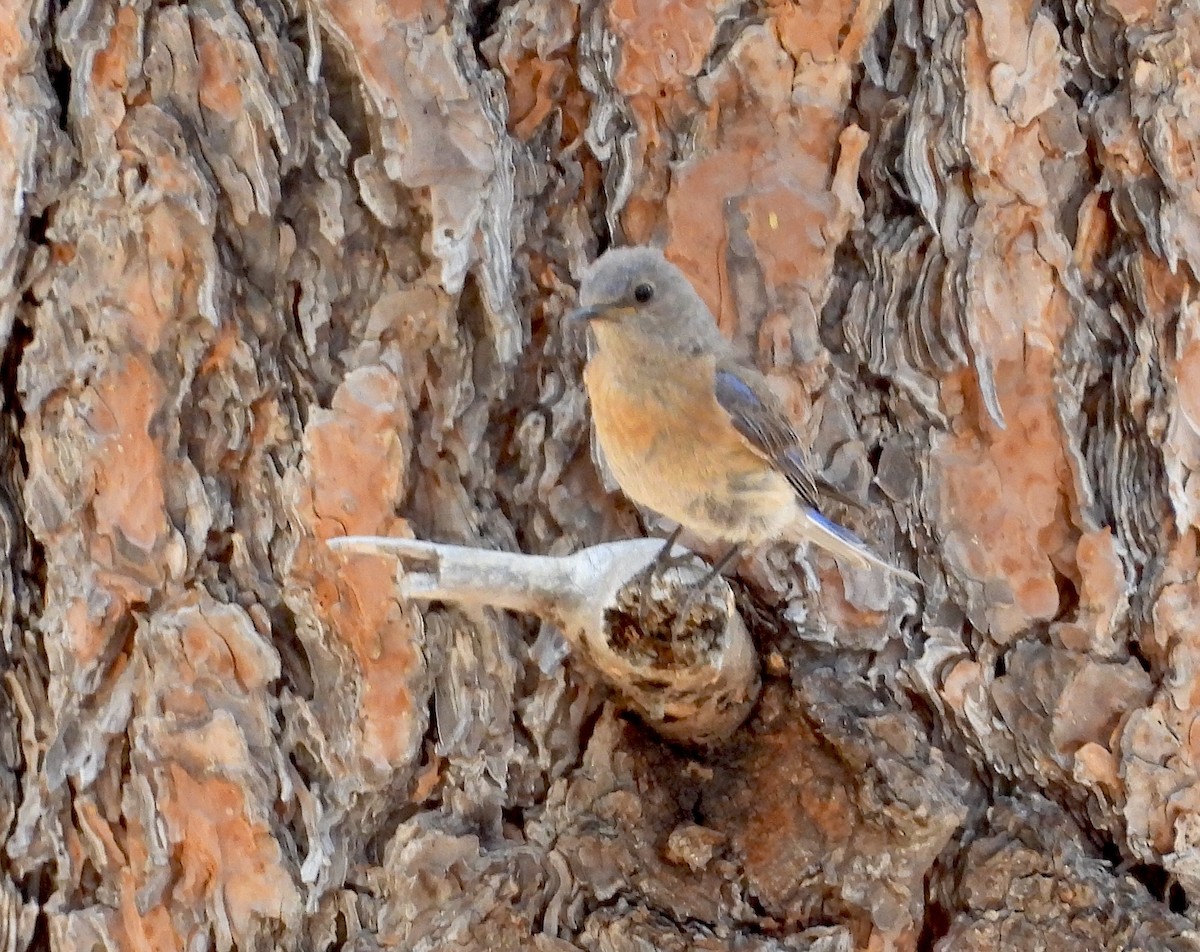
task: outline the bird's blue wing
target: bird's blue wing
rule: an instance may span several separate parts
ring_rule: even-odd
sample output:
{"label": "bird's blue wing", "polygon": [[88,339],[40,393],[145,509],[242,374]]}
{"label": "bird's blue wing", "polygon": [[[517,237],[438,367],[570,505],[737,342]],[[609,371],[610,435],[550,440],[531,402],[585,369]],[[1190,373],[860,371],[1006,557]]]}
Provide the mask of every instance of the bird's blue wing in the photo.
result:
{"label": "bird's blue wing", "polygon": [[753,449],[765,457],[785,476],[804,502],[815,510],[818,506],[817,483],[810,471],[797,435],[768,389],[765,379],[744,368],[718,365],[715,372],[714,389],[717,402],[728,415],[734,427]]}
{"label": "bird's blue wing", "polygon": [[818,504],[818,487],[822,495],[831,495],[858,507],[857,503],[810,473],[803,448],[763,378],[755,372],[731,365],[718,363],[715,373],[714,389],[717,402],[728,415],[735,428],[754,450],[770,461],[774,467],[786,477],[805,505],[802,520],[805,535],[823,548],[863,566],[875,566],[919,584],[917,577],[877,557],[857,535],[821,514]]}

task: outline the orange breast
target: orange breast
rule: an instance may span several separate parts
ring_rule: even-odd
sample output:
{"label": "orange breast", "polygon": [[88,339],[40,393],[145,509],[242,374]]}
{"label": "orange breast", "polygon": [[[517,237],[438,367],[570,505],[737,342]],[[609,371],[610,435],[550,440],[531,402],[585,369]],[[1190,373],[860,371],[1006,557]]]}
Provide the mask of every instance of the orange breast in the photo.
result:
{"label": "orange breast", "polygon": [[[674,354],[656,361],[653,353],[640,353],[636,361],[618,360],[602,350],[590,360],[585,375],[597,436],[607,462],[621,488],[630,498],[706,536],[731,539],[740,534],[736,526],[723,524],[755,515],[749,510],[769,508],[772,514],[792,506],[792,494],[784,480],[737,433],[713,395],[713,358],[680,359]],[[731,510],[728,517],[713,515],[720,508]]]}

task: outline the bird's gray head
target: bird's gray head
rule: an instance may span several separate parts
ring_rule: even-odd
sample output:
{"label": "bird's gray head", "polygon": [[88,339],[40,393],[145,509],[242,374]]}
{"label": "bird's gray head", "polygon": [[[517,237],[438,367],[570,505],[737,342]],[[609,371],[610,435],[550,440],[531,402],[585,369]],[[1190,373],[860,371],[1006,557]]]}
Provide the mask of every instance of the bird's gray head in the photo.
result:
{"label": "bird's gray head", "polygon": [[705,348],[720,339],[715,319],[686,276],[659,251],[649,247],[629,247],[609,250],[592,263],[582,278],[579,294],[579,309],[571,313],[571,319],[588,321],[602,344],[614,335],[629,336],[650,342],[661,342],[676,346],[691,344]]}

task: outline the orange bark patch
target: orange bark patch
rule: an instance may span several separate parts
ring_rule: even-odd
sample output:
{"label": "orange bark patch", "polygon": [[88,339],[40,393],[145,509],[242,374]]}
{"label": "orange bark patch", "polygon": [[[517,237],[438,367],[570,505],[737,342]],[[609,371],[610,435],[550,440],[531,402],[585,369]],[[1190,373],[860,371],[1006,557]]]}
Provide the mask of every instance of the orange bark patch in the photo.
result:
{"label": "orange bark patch", "polygon": [[742,856],[748,878],[761,895],[765,894],[780,902],[797,886],[790,874],[799,873],[795,860],[783,855],[797,853],[797,844],[819,845],[822,850],[833,850],[854,836],[859,819],[855,814],[846,787],[848,779],[842,764],[827,753],[802,721],[785,730],[761,736],[753,770],[746,773],[760,779],[734,842]]}
{"label": "orange bark patch", "polygon": [[1075,779],[1082,783],[1101,789],[1108,798],[1118,802],[1123,793],[1123,784],[1119,775],[1119,765],[1117,759],[1108,748],[1096,743],[1086,743],[1075,753]]}
{"label": "orange bark patch", "polygon": [[356,372],[347,377],[334,396],[332,410],[314,414],[306,431],[306,458],[312,475],[313,511],[320,537],[381,531],[381,524],[389,521],[406,475],[405,447],[410,426],[396,377],[379,366]]}
{"label": "orange bark patch", "polygon": [[132,7],[119,7],[116,14],[116,22],[109,35],[109,44],[97,53],[92,64],[92,83],[99,90],[122,92],[126,89],[130,59],[137,54],[137,34],[139,27],[139,16]]}
{"label": "orange bark patch", "polygon": [[[527,140],[565,97],[565,88],[573,83],[574,73],[566,63],[561,61],[546,62],[531,58],[522,62],[509,72],[510,118],[509,127],[521,140]],[[574,92],[576,121],[571,124],[576,135],[581,127],[578,118],[582,90],[576,88]]]}
{"label": "orange bark patch", "polygon": [[166,908],[154,905],[143,914],[139,909],[136,884],[132,875],[127,869],[119,872],[120,896],[118,910],[120,927],[117,934],[122,936],[124,948],[137,952],[168,952],[175,949],[181,952],[185,946],[184,938],[175,927]]}
{"label": "orange bark patch", "polygon": [[202,612],[190,612],[185,615],[187,622],[180,632],[181,655],[189,681],[206,680],[243,693],[254,693],[278,676],[278,661],[273,652],[264,652],[255,638],[243,613],[238,609],[213,606]]}
{"label": "orange bark patch", "polygon": [[1097,743],[1107,747],[1114,747],[1114,734],[1125,716],[1147,704],[1150,700],[1151,690],[1149,677],[1135,661],[1129,661],[1123,664],[1098,663],[1089,659],[1083,662],[1059,695],[1052,717],[1051,741],[1062,754],[1073,754],[1087,743]]}
{"label": "orange bark patch", "polygon": [[1190,279],[1183,270],[1172,266],[1170,262],[1145,250],[1139,250],[1136,261],[1138,272],[1142,278],[1138,288],[1142,293],[1146,312],[1160,322],[1176,319],[1178,309],[1189,303],[1194,293]]}
{"label": "orange bark patch", "polygon": [[1172,676],[1166,687],[1173,707],[1184,712],[1200,712],[1200,631],[1196,623],[1196,607],[1200,602],[1200,583],[1193,577],[1187,581],[1165,586],[1154,604],[1152,636],[1143,642],[1143,649],[1153,662],[1165,669],[1172,670]]}
{"label": "orange bark patch", "polygon": [[[225,369],[234,354],[244,350],[244,345],[238,329],[233,323],[226,323],[218,330],[217,335],[213,341],[207,354],[198,369],[198,375],[206,375],[218,373]],[[262,445],[262,440],[252,440],[253,445]]]}
{"label": "orange bark patch", "polygon": [[215,32],[204,17],[194,17],[190,20],[200,72],[198,84],[201,105],[232,123],[244,120],[245,102],[239,81],[246,71],[241,66],[237,47],[230,37]]}
{"label": "orange bark patch", "polygon": [[[826,622],[834,631],[855,633],[856,638],[870,632],[882,632],[889,619],[887,612],[860,608],[846,598],[846,581],[840,571],[831,567],[838,561],[831,556],[822,554],[821,558],[831,564],[830,570],[821,573],[821,612]],[[814,556],[818,550],[813,546],[810,550],[810,557]]]}
{"label": "orange bark patch", "polygon": [[578,9],[573,5],[552,3],[536,8],[537,21],[516,21],[515,27],[503,36],[496,58],[506,77],[509,107],[509,129],[519,138],[526,140],[538,129],[547,117],[557,110],[562,119],[562,142],[569,143],[577,141],[586,126],[590,100],[582,89],[576,68],[569,58],[578,28]]}
{"label": "orange bark patch", "polygon": [[[765,286],[768,311],[815,314],[826,298],[836,247],[862,213],[855,183],[866,140],[862,133],[846,136],[844,110],[850,87],[851,70],[839,60],[814,65],[810,54],[800,67],[784,47],[784,36],[767,27],[746,30],[720,68],[701,84],[709,110],[696,136],[699,146],[695,156],[674,171],[666,206],[670,237],[668,253],[694,280],[728,335],[736,328],[738,317],[724,267],[730,235],[744,229]],[[651,208],[631,203],[626,224],[634,240],[645,240],[655,229]],[[835,182],[834,168],[840,142],[841,162]]]}
{"label": "orange bark patch", "polygon": [[617,87],[626,97],[641,94],[664,95],[698,73],[716,35],[715,13],[725,4],[708,0],[612,0],[608,9],[609,24],[614,33],[622,39],[621,60],[616,76]]}
{"label": "orange bark patch", "polygon": [[[162,479],[164,464],[161,442],[150,434],[151,421],[165,398],[164,384],[148,359],[133,354],[95,384],[87,418],[97,449],[91,454],[93,503],[98,543],[119,547],[127,556],[130,545],[150,557],[168,530]],[[112,564],[111,556],[98,558],[102,564]],[[160,566],[153,574],[160,577],[164,573]]]}
{"label": "orange bark patch", "polygon": [[[1111,529],[1105,528],[1084,535],[1080,538],[1076,553],[1076,559],[1081,579],[1079,617],[1088,621],[1098,636],[1110,630],[1115,617],[1127,600],[1124,570],[1116,549],[1116,543]],[[1102,647],[1094,643],[1085,650]]]}
{"label": "orange bark patch", "polygon": [[243,791],[232,781],[213,777],[199,779],[172,763],[159,803],[180,873],[175,892],[183,905],[202,908],[210,898],[222,909],[234,936],[247,937],[255,933],[259,920],[277,918],[283,910],[295,910],[299,904],[298,891],[283,866],[281,852],[267,825],[261,819],[248,815]]}
{"label": "orange bark patch", "polygon": [[[96,49],[90,72],[79,85],[73,106],[79,107],[87,123],[94,128],[87,138],[89,143],[101,143],[121,128],[126,119],[128,102],[136,97],[136,91],[130,87],[144,84],[141,59],[145,51],[141,45],[142,19],[134,5],[123,5],[108,28],[106,47]],[[91,146],[85,146],[85,153]]]}
{"label": "orange bark patch", "polygon": [[357,60],[360,74],[375,99],[390,97],[402,98],[407,92],[405,88],[396,89],[397,84],[407,84],[402,69],[407,60],[394,54],[393,44],[405,43],[405,31],[409,25],[424,22],[424,28],[430,32],[447,18],[448,9],[444,0],[378,0],[372,3],[362,3],[357,0],[330,0],[322,5],[322,14],[343,38]]}
{"label": "orange bark patch", "polygon": [[990,633],[1000,641],[1007,641],[1034,621],[1052,619],[1060,608],[1055,563],[1066,569],[1072,567],[1064,555],[1072,549],[1066,504],[1071,478],[1056,414],[1050,359],[1043,353],[1024,367],[1007,363],[998,374],[1010,425],[985,441],[965,432],[942,441],[934,449],[930,462],[939,472],[943,490],[938,503],[945,528],[947,561],[978,581],[1002,581],[1012,597],[1012,603],[998,593],[986,601]]}
{"label": "orange bark patch", "polygon": [[946,675],[940,689],[941,696],[952,709],[961,717],[966,717],[969,704],[977,704],[984,699],[985,687],[982,666],[976,661],[962,660],[955,663]]}
{"label": "orange bark patch", "polygon": [[827,62],[833,60],[838,52],[839,38],[857,3],[853,2],[840,3],[835,0],[800,0],[793,3],[773,3],[772,7],[777,31],[783,46],[791,57],[798,61],[806,58],[818,62]]}
{"label": "orange bark patch", "polygon": [[373,29],[386,24],[401,26],[405,23],[428,17],[439,23],[445,20],[448,12],[448,6],[445,0],[377,0],[371,3],[363,3],[358,0],[330,0],[322,5],[326,12],[348,31],[349,36],[376,43],[382,36]]}
{"label": "orange bark patch", "polygon": [[82,796],[75,800],[76,821],[79,829],[92,849],[92,857],[94,865],[102,873],[109,872],[123,866],[126,860],[124,853],[118,844],[112,828],[90,797]]}
{"label": "orange bark patch", "polygon": [[[952,435],[936,442],[930,459],[942,489],[938,504],[946,541],[947,564],[988,586],[987,616],[992,636],[1005,642],[1032,622],[1054,618],[1059,607],[1057,574],[1078,581],[1075,559],[1077,536],[1072,528],[1073,482],[1057,411],[1057,350],[1071,319],[1067,300],[1048,257],[1056,250],[1067,256],[1068,248],[1048,249],[1039,243],[1031,212],[1018,204],[984,206],[974,228],[975,254],[970,273],[967,320],[974,333],[973,348],[981,359],[995,362],[977,366],[981,391],[992,391],[1007,426],[998,430],[981,404],[982,396],[965,393]],[[948,377],[945,383],[949,395],[956,381]]]}
{"label": "orange bark patch", "polygon": [[820,297],[831,267],[833,251],[824,231],[837,210],[828,190],[829,173],[801,151],[785,155],[764,155],[748,140],[692,163],[680,172],[667,206],[672,238],[667,252],[691,277],[727,335],[738,327],[738,315],[723,264],[728,235],[711,224],[723,220],[729,203],[739,201],[768,286],[778,289],[801,287]]}
{"label": "orange bark patch", "polygon": [[96,619],[91,616],[90,599],[79,597],[72,599],[65,614],[65,631],[76,659],[84,668],[95,662],[103,652],[112,634],[111,617]]}
{"label": "orange bark patch", "polygon": [[[23,34],[22,28],[25,24],[20,11],[25,7],[11,4],[6,4],[0,17],[0,78],[7,82],[20,71],[22,65],[16,61],[24,58],[31,46],[28,36]],[[0,135],[0,146],[7,147],[8,143]]]}
{"label": "orange bark patch", "polygon": [[[272,765],[261,760],[274,723],[261,702],[264,686],[279,676],[279,657],[242,608],[219,604],[203,593],[191,593],[173,608],[154,613],[136,639],[139,669],[134,698],[133,746],[144,757],[137,762],[149,787],[137,786],[131,802],[127,783],[113,791],[102,813],[80,812],[78,822],[93,855],[107,858],[99,873],[106,881],[120,884],[117,924],[131,948],[188,948],[212,928],[221,947],[242,946],[265,928],[294,925],[300,906],[299,895],[270,825],[271,811],[278,795]],[[146,823],[163,831],[172,856],[165,871],[155,851],[164,834],[147,828]]]}
{"label": "orange bark patch", "polygon": [[[351,373],[338,389],[330,410],[312,414],[305,436],[308,497],[301,510],[317,540],[345,534],[403,535],[406,524],[393,513],[406,479],[406,447],[411,443],[409,414],[395,374],[378,365]],[[410,754],[413,707],[408,685],[418,660],[413,644],[412,617],[398,604],[394,592],[395,563],[391,558],[337,555],[315,540],[303,545],[296,558],[295,582],[313,593],[314,608],[352,651],[362,677],[361,712],[365,755],[382,765],[396,765]]]}
{"label": "orange bark patch", "polygon": [[1128,24],[1139,23],[1154,17],[1160,5],[1158,0],[1106,0],[1104,6],[1116,13]]}
{"label": "orange bark patch", "polygon": [[1074,255],[1075,262],[1083,276],[1090,279],[1098,276],[1098,270],[1107,264],[1107,254],[1115,228],[1107,208],[1102,205],[1104,193],[1095,188],[1084,200],[1079,210]]}

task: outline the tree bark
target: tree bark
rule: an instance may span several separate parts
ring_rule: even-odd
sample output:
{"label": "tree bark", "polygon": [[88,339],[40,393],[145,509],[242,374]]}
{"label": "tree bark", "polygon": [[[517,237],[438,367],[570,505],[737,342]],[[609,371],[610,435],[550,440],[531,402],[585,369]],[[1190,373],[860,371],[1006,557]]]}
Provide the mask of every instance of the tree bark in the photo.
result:
{"label": "tree bark", "polygon": [[[1200,238],[1200,6],[1193,0],[1081,0],[1049,4],[956,0],[489,0],[192,0],[0,0],[0,544],[0,830],[0,950],[392,949],[1083,950],[1200,949],[1192,904],[1200,894]],[[575,657],[547,665],[551,627],[526,616],[400,597],[393,559],[330,550],[335,535],[383,535],[553,557],[670,528],[620,497],[591,448],[579,343],[561,323],[583,264],[615,243],[656,243],[693,278],[729,336],[770,376],[828,478],[865,505],[838,516],[925,582],[915,591],[782,544],[745,555],[735,585],[764,676],[751,717],[723,744],[681,745],[650,729]]]}

